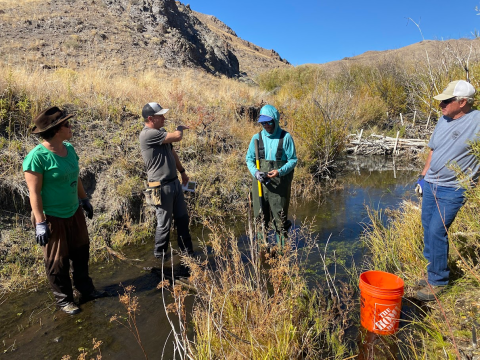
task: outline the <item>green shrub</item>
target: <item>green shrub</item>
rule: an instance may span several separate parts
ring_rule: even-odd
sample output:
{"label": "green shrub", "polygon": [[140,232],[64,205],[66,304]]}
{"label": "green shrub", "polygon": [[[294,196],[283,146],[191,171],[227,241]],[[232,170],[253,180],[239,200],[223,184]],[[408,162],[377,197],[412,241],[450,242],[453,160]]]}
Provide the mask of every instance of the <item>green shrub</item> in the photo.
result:
{"label": "green shrub", "polygon": [[319,98],[306,101],[297,108],[295,112],[290,113],[290,116],[293,121],[294,134],[296,139],[296,143],[299,144],[299,152],[304,154],[302,160],[311,170],[315,176],[322,176],[327,174],[334,162],[341,153],[345,145],[345,141],[347,133],[346,128],[349,110],[348,104],[344,102],[342,97],[334,95],[328,98]]}
{"label": "green shrub", "polygon": [[377,96],[372,97],[366,96],[361,98],[357,107],[355,118],[356,118],[355,125],[360,128],[367,126],[381,124],[382,120],[386,118],[387,106],[381,98]]}

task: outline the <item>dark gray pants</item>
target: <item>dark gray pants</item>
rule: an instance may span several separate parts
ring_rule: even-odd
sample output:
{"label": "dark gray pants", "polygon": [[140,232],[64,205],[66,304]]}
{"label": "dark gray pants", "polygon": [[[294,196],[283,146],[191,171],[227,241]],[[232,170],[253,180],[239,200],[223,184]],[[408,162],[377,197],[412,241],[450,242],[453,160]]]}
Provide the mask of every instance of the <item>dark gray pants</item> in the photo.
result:
{"label": "dark gray pants", "polygon": [[179,179],[161,186],[161,199],[162,205],[155,206],[156,210],[157,224],[155,238],[155,243],[154,254],[157,258],[161,258],[163,252],[167,252],[170,238],[170,231],[172,223],[172,216],[175,221],[175,226],[177,230],[177,235],[178,245],[181,251],[186,251],[193,254],[193,247],[191,237],[189,231],[189,218],[182,188]]}

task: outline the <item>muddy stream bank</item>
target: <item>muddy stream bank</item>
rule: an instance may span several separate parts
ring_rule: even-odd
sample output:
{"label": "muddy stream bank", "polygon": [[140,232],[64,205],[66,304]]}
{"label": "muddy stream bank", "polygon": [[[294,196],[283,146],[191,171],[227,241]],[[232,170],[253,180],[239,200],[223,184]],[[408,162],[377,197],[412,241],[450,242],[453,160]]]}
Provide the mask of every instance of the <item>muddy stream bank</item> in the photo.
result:
{"label": "muddy stream bank", "polygon": [[[153,243],[147,243],[141,246],[121,249],[126,257],[135,261],[124,261],[116,259],[107,263],[99,263],[91,266],[91,275],[97,288],[108,291],[112,296],[81,304],[82,313],[72,317],[56,310],[53,298],[47,286],[42,283],[35,292],[11,294],[0,299],[0,319],[1,359],[61,359],[65,354],[77,358],[80,348],[92,349],[92,338],[103,341],[100,349],[104,359],[144,359],[142,351],[129,330],[109,320],[114,314],[123,315],[127,313],[118,298],[118,293],[123,293],[122,286],[135,285],[140,307],[137,322],[143,346],[150,359],[171,358],[173,346],[169,338],[170,326],[166,320],[161,291],[156,289],[160,279],[157,274],[142,270],[143,266],[153,265]],[[345,159],[341,165],[344,169],[340,178],[343,186],[324,195],[320,200],[291,204],[290,216],[296,227],[305,221],[310,221],[322,249],[329,238],[328,254],[335,252],[336,259],[347,267],[354,261],[359,266],[366,251],[359,240],[364,224],[369,223],[365,205],[375,209],[396,208],[404,198],[414,197],[413,186],[420,167],[413,164],[393,167],[392,158],[352,158]],[[323,266],[318,255],[313,255],[308,264],[313,276],[323,276]],[[203,229],[199,227],[192,229],[193,239],[202,238]],[[191,307],[193,298],[189,296],[187,305]],[[193,245],[198,248],[198,242]],[[167,303],[170,298],[166,296]]]}

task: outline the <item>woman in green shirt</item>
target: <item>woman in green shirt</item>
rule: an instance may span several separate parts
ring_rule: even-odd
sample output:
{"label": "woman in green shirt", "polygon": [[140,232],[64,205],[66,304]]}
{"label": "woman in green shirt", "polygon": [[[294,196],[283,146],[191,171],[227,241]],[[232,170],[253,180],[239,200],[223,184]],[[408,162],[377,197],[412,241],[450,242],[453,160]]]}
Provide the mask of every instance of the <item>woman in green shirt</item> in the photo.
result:
{"label": "woman in green shirt", "polygon": [[69,314],[77,314],[80,310],[74,302],[72,284],[69,273],[71,261],[74,287],[82,294],[82,298],[95,298],[101,296],[100,292],[96,291],[88,272],[89,248],[89,239],[83,208],[90,220],[93,216],[93,209],[89,201],[79,176],[78,157],[72,145],[67,142],[72,136],[71,123],[67,120],[75,115],[66,115],[56,106],[43,111],[34,120],[34,126],[32,133],[37,134],[44,140],[30,152],[23,161],[23,169],[29,192],[32,215],[35,219],[36,229],[36,241],[43,249],[46,273],[58,305],[64,311]]}

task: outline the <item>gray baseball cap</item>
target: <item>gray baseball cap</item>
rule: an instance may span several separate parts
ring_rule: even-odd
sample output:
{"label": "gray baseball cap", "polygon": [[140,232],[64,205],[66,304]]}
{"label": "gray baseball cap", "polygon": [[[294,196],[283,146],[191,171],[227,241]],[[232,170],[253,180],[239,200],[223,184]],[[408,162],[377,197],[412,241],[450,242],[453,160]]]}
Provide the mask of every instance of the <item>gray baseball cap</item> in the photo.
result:
{"label": "gray baseball cap", "polygon": [[150,102],[143,107],[142,111],[142,115],[144,119],[146,119],[150,116],[158,115],[162,115],[166,114],[169,110],[169,109],[162,108],[159,103],[154,102]]}

